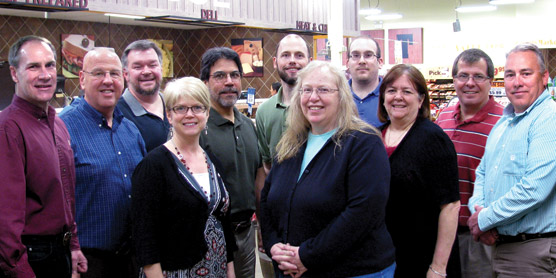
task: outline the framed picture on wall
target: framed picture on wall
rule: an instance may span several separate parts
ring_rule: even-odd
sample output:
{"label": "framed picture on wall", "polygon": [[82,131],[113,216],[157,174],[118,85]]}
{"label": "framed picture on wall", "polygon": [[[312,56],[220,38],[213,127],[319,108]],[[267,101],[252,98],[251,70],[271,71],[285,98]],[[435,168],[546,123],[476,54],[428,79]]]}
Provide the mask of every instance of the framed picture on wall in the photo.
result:
{"label": "framed picture on wall", "polygon": [[402,63],[415,64],[423,64],[423,28],[409,28],[407,29],[388,29],[389,64],[398,64]]}
{"label": "framed picture on wall", "polygon": [[83,64],[83,59],[86,53],[94,48],[95,40],[94,35],[68,34],[61,34],[61,41],[62,49],[61,47],[62,67],[62,74],[67,78],[79,78],[79,71],[82,70]]}
{"label": "framed picture on wall", "polygon": [[244,77],[264,77],[263,57],[264,58],[263,42],[263,38],[246,38],[244,39],[231,39],[231,47],[234,51],[238,53],[241,61],[244,74]]}

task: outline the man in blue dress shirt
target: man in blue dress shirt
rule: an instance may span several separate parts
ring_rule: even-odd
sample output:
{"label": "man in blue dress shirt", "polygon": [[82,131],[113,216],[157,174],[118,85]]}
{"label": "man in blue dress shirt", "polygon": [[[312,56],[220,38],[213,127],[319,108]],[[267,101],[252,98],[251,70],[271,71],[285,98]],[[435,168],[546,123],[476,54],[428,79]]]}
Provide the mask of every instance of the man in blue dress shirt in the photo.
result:
{"label": "man in blue dress shirt", "polygon": [[378,74],[380,69],[383,65],[383,61],[380,48],[376,40],[369,37],[360,36],[352,40],[349,47],[349,58],[347,64],[347,68],[352,78],[348,81],[360,116],[363,120],[377,128],[381,127],[384,123],[379,120],[377,114],[379,99],[379,88],[382,81]]}
{"label": "man in blue dress shirt", "polygon": [[556,150],[555,146],[556,130],[556,104],[551,98],[547,90],[548,74],[543,55],[534,44],[523,44],[517,46],[508,53],[506,62],[504,76],[506,94],[511,103],[504,110],[504,115],[493,128],[487,140],[484,155],[476,171],[476,179],[473,195],[469,202],[469,208],[472,214],[468,222],[470,230],[475,239],[487,244],[495,244],[493,251],[493,269],[497,277],[553,277],[556,272],[556,194]]}
{"label": "man in blue dress shirt", "polygon": [[146,153],[144,142],[138,129],[132,122],[126,119],[116,106],[123,90],[123,79],[122,66],[118,56],[111,48],[96,48],[86,54],[82,71],[79,75],[81,88],[84,92],[84,98],[77,99],[62,111],[60,116],[67,126],[71,139],[71,145],[74,152],[76,171],[76,216],[82,250],[89,263],[88,272],[81,276],[85,278],[94,277],[105,278],[138,277],[137,271],[132,265],[129,253],[130,227],[131,177],[133,170]]}

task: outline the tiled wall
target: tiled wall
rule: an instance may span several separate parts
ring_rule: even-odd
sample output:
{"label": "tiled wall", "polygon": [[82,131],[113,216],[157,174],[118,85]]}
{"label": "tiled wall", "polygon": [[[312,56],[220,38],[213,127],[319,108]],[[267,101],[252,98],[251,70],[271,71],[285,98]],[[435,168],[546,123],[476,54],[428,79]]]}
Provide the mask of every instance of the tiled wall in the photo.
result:
{"label": "tiled wall", "polygon": [[[239,27],[232,27],[197,30],[187,30],[124,25],[62,20],[8,16],[0,15],[0,61],[7,61],[10,46],[19,38],[26,35],[36,35],[45,37],[53,43],[56,49],[60,50],[61,42],[61,34],[86,34],[95,36],[95,46],[104,46],[113,47],[119,55],[129,43],[139,39],[161,39],[174,40],[174,77],[191,76],[199,77],[200,67],[200,59],[205,50],[212,47],[221,46],[230,47],[232,38],[263,38],[264,58],[264,78],[255,77],[243,78],[242,83],[243,90],[249,87],[255,88],[257,93],[256,97],[269,97],[271,84],[279,80],[279,76],[273,67],[272,57],[276,50],[277,43],[286,34],[273,32],[268,32],[263,29]],[[79,84],[78,79],[67,79],[65,87],[66,94],[73,96],[79,95]],[[312,54],[312,36],[303,36],[309,45]],[[58,72],[61,73],[61,64],[60,51],[58,51]],[[60,104],[53,102],[53,106],[60,106]]]}

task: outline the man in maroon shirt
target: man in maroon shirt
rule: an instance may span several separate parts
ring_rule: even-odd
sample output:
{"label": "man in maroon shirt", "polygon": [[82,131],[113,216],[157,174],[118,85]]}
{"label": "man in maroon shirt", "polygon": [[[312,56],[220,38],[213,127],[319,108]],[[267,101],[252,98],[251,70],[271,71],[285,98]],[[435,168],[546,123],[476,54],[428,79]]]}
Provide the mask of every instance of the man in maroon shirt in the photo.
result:
{"label": "man in maroon shirt", "polygon": [[490,247],[474,241],[466,222],[471,215],[467,205],[473,192],[475,179],[475,171],[483,156],[487,137],[494,125],[502,115],[503,107],[494,101],[493,97],[489,96],[492,78],[494,77],[494,68],[493,63],[488,55],[480,49],[469,49],[464,51],[455,59],[452,71],[454,81],[454,85],[459,101],[456,106],[449,107],[442,111],[436,123],[446,132],[453,142],[458,156],[459,180],[461,207],[459,215],[458,234],[460,257],[463,278],[488,278],[493,277]]}
{"label": "man in maroon shirt", "polygon": [[55,109],[47,104],[53,96],[56,86],[56,56],[54,47],[47,39],[34,36],[25,36],[10,47],[9,60],[11,76],[16,85],[15,93],[11,105],[0,113],[0,193],[0,277],[15,277],[19,278],[36,277],[69,277],[78,272],[86,272],[87,262],[80,249],[76,234],[74,190],[75,186],[75,172],[73,154],[70,144],[70,137],[62,120],[56,117]]}

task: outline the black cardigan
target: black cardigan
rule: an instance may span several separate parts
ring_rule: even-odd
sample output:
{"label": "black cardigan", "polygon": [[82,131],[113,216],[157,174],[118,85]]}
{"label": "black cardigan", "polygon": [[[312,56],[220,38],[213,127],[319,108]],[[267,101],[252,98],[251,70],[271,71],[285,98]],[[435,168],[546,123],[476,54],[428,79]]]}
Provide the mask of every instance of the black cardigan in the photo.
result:
{"label": "black cardigan", "polygon": [[[132,177],[132,229],[135,249],[139,265],[143,266],[160,262],[163,270],[187,269],[199,262],[207,251],[204,235],[205,225],[210,212],[206,200],[197,192],[187,182],[179,173],[173,155],[166,147],[162,145],[152,150],[137,166]],[[233,252],[237,249],[229,217],[230,211],[229,207],[226,214],[216,215],[217,219],[221,221],[225,234],[228,262],[233,261]],[[218,162],[211,154],[207,152],[212,162],[218,167]],[[224,191],[224,184],[219,176],[219,187]],[[217,211],[221,211],[221,204]]]}
{"label": "black cardigan", "polygon": [[299,172],[306,146],[302,147],[296,156],[281,163],[274,163],[265,183],[261,198],[261,222],[263,241],[268,255],[272,246],[279,242],[300,246],[299,253],[302,262],[308,270],[303,277],[348,277],[374,273],[384,269],[394,263],[394,247],[385,223],[385,212],[389,189],[390,172],[387,155],[381,139],[378,135],[358,132],[353,132],[341,138],[342,144],[339,148],[329,139],[308,165],[298,182]]}

